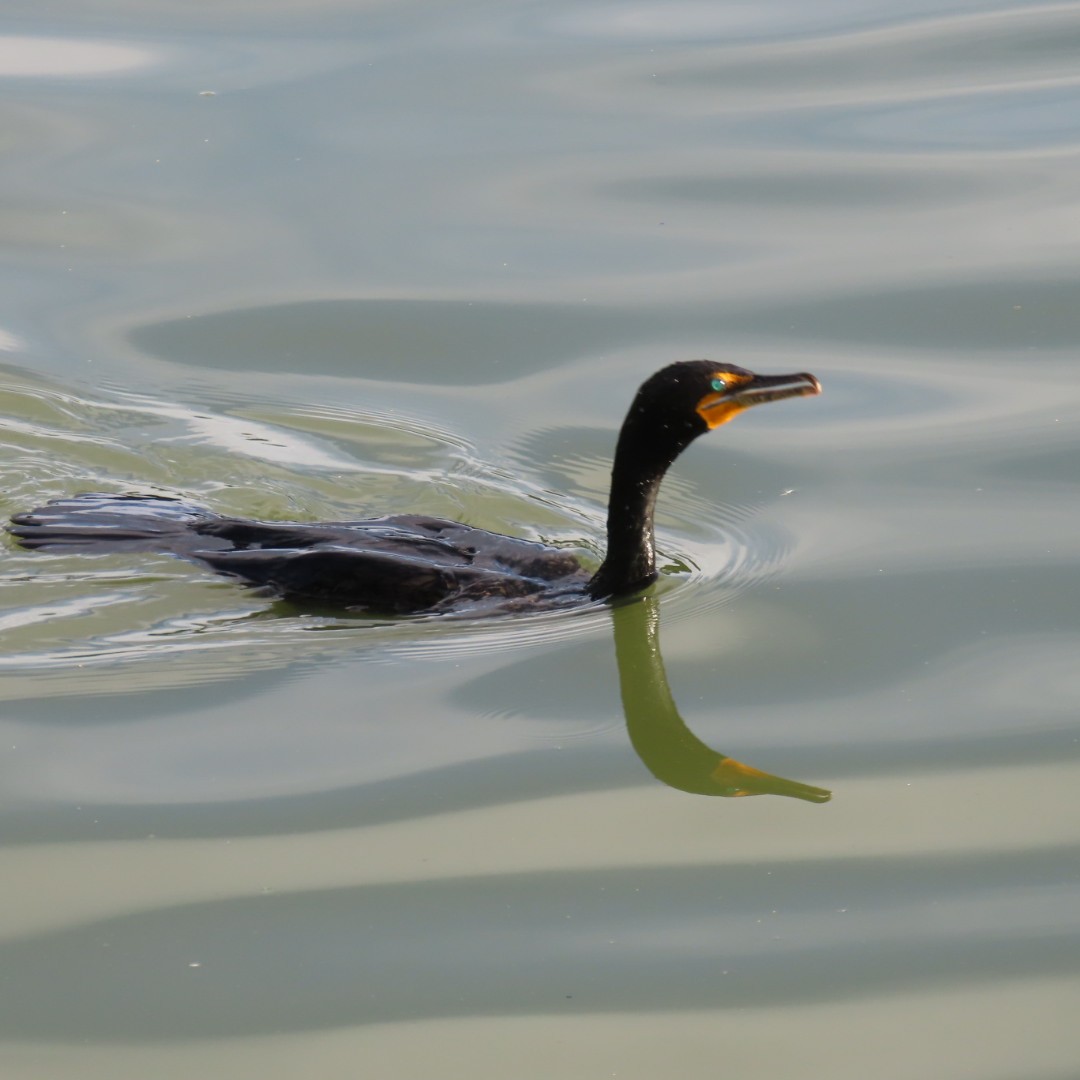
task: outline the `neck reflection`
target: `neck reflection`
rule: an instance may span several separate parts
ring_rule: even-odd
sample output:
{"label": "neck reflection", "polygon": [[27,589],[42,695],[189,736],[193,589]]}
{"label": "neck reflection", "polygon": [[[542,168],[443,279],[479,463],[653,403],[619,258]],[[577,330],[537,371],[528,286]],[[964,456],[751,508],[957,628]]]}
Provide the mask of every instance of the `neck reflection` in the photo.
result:
{"label": "neck reflection", "polygon": [[679,714],[669,687],[659,644],[659,606],[656,596],[650,594],[612,608],[612,613],[621,695],[630,739],[639,757],[653,775],[669,786],[689,793],[726,797],[773,794],[822,804],[831,798],[830,791],[763,772],[711,749],[689,730]]}

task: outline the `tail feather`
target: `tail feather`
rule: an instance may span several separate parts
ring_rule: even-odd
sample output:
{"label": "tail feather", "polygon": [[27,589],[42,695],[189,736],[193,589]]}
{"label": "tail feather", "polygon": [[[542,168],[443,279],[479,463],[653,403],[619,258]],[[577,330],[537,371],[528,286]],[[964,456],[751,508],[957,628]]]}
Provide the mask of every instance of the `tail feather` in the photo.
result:
{"label": "tail feather", "polygon": [[212,520],[214,515],[202,508],[182,500],[161,496],[134,496],[93,493],[55,500],[29,512],[13,515],[7,529],[24,548],[45,550],[74,549],[86,552],[150,551],[186,554],[189,548],[207,545],[191,531],[198,524]]}

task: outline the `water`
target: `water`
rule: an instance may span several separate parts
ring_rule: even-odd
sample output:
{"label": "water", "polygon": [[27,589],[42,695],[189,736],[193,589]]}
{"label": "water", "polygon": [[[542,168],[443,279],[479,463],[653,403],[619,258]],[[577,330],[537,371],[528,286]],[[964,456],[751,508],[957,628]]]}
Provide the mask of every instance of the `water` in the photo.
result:
{"label": "water", "polygon": [[[9,3],[0,54],[5,162],[0,184],[0,467],[4,514],[82,490],[182,493],[224,512],[309,519],[424,510],[598,554],[613,433],[639,380],[669,359],[715,355],[764,371],[814,371],[825,395],[756,411],[694,445],[664,484],[658,538],[666,574],[647,621],[603,610],[499,624],[350,618],[276,605],[174,559],[3,553],[0,681],[0,1022],[5,1078],[352,1075],[505,1077],[705,1075],[1060,1079],[1077,1075],[1080,725],[1076,721],[1080,527],[1077,341],[1080,4],[963,3],[443,5],[245,0],[203,4]],[[825,806],[781,797],[707,798],[677,788],[714,783],[731,795],[732,762],[834,792]],[[658,720],[622,708],[619,685],[642,675]],[[655,630],[670,694],[656,681]]]}

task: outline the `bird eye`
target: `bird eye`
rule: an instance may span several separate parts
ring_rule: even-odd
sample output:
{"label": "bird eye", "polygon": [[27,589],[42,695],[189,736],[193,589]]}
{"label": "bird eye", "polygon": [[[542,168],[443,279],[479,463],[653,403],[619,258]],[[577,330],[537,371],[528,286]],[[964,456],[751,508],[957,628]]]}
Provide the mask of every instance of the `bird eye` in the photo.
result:
{"label": "bird eye", "polygon": [[722,378],[720,377],[716,377],[712,379],[711,386],[714,391],[721,392],[727,389],[727,382]]}

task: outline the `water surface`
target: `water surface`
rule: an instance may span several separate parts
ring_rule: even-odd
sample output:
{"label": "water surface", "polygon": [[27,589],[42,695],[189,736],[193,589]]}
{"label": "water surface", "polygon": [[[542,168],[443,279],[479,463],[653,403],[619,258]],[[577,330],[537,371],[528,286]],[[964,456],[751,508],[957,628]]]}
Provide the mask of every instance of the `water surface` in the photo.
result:
{"label": "water surface", "polygon": [[665,483],[659,511],[659,633],[672,700],[689,733],[720,756],[834,792],[826,806],[779,797],[707,798],[661,784],[621,706],[616,614],[604,609],[517,622],[399,621],[295,610],[167,557],[49,557],[5,547],[0,575],[0,874],[0,1026],[6,1077],[279,1077],[375,1070],[398,1077],[739,1075],[1056,1080],[1076,1074],[1080,877],[1077,579],[1080,521],[1077,341],[1080,5],[1019,3],[518,5],[239,0],[204,6],[42,0],[10,4],[0,48],[5,165],[0,181],[0,465],[4,514],[85,489],[183,494],[222,512],[303,520],[425,510],[599,555],[612,439],[638,382],[670,360],[710,355],[762,370],[815,372],[825,395],[751,413],[692,447]]}

